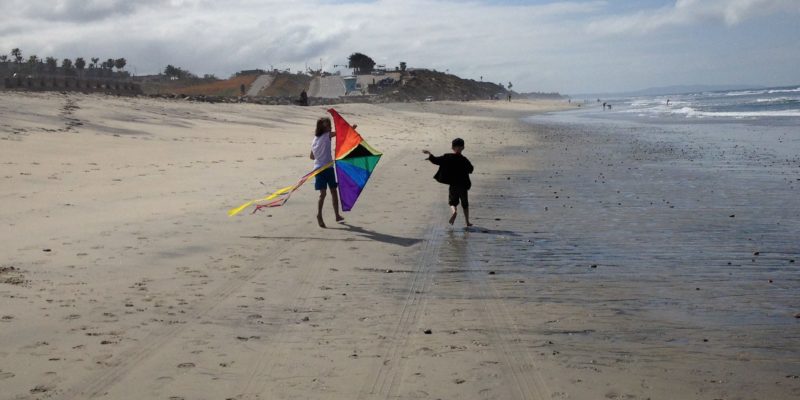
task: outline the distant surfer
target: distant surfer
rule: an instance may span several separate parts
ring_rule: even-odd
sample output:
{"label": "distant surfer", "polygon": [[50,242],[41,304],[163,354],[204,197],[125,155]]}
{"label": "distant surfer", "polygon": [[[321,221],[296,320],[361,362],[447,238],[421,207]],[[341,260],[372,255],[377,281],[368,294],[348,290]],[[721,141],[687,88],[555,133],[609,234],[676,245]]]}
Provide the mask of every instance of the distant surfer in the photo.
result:
{"label": "distant surfer", "polygon": [[667,99],[666,104],[666,106],[669,106],[670,104],[670,99]]}

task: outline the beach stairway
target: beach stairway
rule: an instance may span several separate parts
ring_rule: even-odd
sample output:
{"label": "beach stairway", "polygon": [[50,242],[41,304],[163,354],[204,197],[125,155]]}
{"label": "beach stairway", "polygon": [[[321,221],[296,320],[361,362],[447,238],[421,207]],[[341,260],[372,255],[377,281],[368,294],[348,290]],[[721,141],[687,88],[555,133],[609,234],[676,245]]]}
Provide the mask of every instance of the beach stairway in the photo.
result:
{"label": "beach stairway", "polygon": [[326,98],[337,98],[345,95],[346,91],[344,81],[341,76],[324,76],[326,77],[315,76],[310,83],[308,93],[309,97]]}
{"label": "beach stairway", "polygon": [[255,97],[263,90],[267,88],[271,85],[274,80],[274,75],[268,74],[261,75],[255,80],[246,93],[247,96]]}

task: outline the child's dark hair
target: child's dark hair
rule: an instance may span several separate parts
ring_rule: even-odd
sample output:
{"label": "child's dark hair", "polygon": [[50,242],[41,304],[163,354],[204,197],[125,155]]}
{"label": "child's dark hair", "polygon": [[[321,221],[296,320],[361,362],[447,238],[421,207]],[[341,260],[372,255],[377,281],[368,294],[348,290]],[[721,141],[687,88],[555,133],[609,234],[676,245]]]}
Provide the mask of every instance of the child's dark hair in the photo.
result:
{"label": "child's dark hair", "polygon": [[464,140],[460,138],[457,138],[452,141],[452,147],[464,147],[465,145],[465,144]]}
{"label": "child's dark hair", "polygon": [[322,117],[317,120],[315,135],[317,137],[321,135],[327,131],[329,131],[329,127],[331,126],[331,122],[330,118],[326,117]]}

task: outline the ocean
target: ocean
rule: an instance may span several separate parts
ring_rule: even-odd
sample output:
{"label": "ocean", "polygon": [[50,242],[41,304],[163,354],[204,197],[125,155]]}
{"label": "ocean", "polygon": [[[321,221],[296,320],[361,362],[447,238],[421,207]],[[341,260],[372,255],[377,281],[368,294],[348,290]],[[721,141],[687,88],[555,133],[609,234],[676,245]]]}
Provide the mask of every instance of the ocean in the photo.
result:
{"label": "ocean", "polygon": [[746,90],[705,92],[645,97],[627,97],[602,100],[612,104],[611,112],[625,114],[644,119],[656,119],[670,121],[709,121],[713,122],[742,121],[766,123],[797,124],[800,120],[800,86],[791,86]]}
{"label": "ocean", "polygon": [[[591,101],[578,109],[525,117],[531,140],[527,146],[509,146],[497,154],[481,155],[487,159],[519,160],[520,168],[492,177],[475,176],[470,197],[476,229],[449,234],[441,254],[440,265],[465,274],[447,277],[488,283],[497,299],[506,299],[511,317],[532,339],[549,338],[543,346],[566,368],[599,368],[624,374],[634,364],[637,371],[653,370],[651,380],[665,379],[700,386],[720,380],[718,398],[725,393],[751,393],[756,398],[783,398],[797,387],[793,377],[800,375],[800,307],[800,114],[800,87],[766,89]],[[612,110],[602,110],[602,102],[612,103]],[[480,171],[480,158],[475,159],[476,171]]]}

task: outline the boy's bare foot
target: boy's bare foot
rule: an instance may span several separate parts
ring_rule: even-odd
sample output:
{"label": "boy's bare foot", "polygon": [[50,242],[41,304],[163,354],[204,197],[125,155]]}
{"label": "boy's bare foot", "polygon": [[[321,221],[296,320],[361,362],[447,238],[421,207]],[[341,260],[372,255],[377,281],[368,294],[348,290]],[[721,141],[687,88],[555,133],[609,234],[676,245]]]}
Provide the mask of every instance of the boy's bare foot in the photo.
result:
{"label": "boy's bare foot", "polygon": [[467,221],[466,226],[469,227],[473,226],[473,224],[469,222],[468,223]]}
{"label": "boy's bare foot", "polygon": [[318,215],[317,218],[318,223],[321,228],[326,228],[326,226],[321,215]]}
{"label": "boy's bare foot", "polygon": [[339,222],[344,221],[344,217],[340,216],[342,215],[337,215],[336,218],[336,222]]}
{"label": "boy's bare foot", "polygon": [[452,225],[453,225],[455,221],[457,216],[457,212],[453,211],[450,218],[449,219],[449,224]]}

